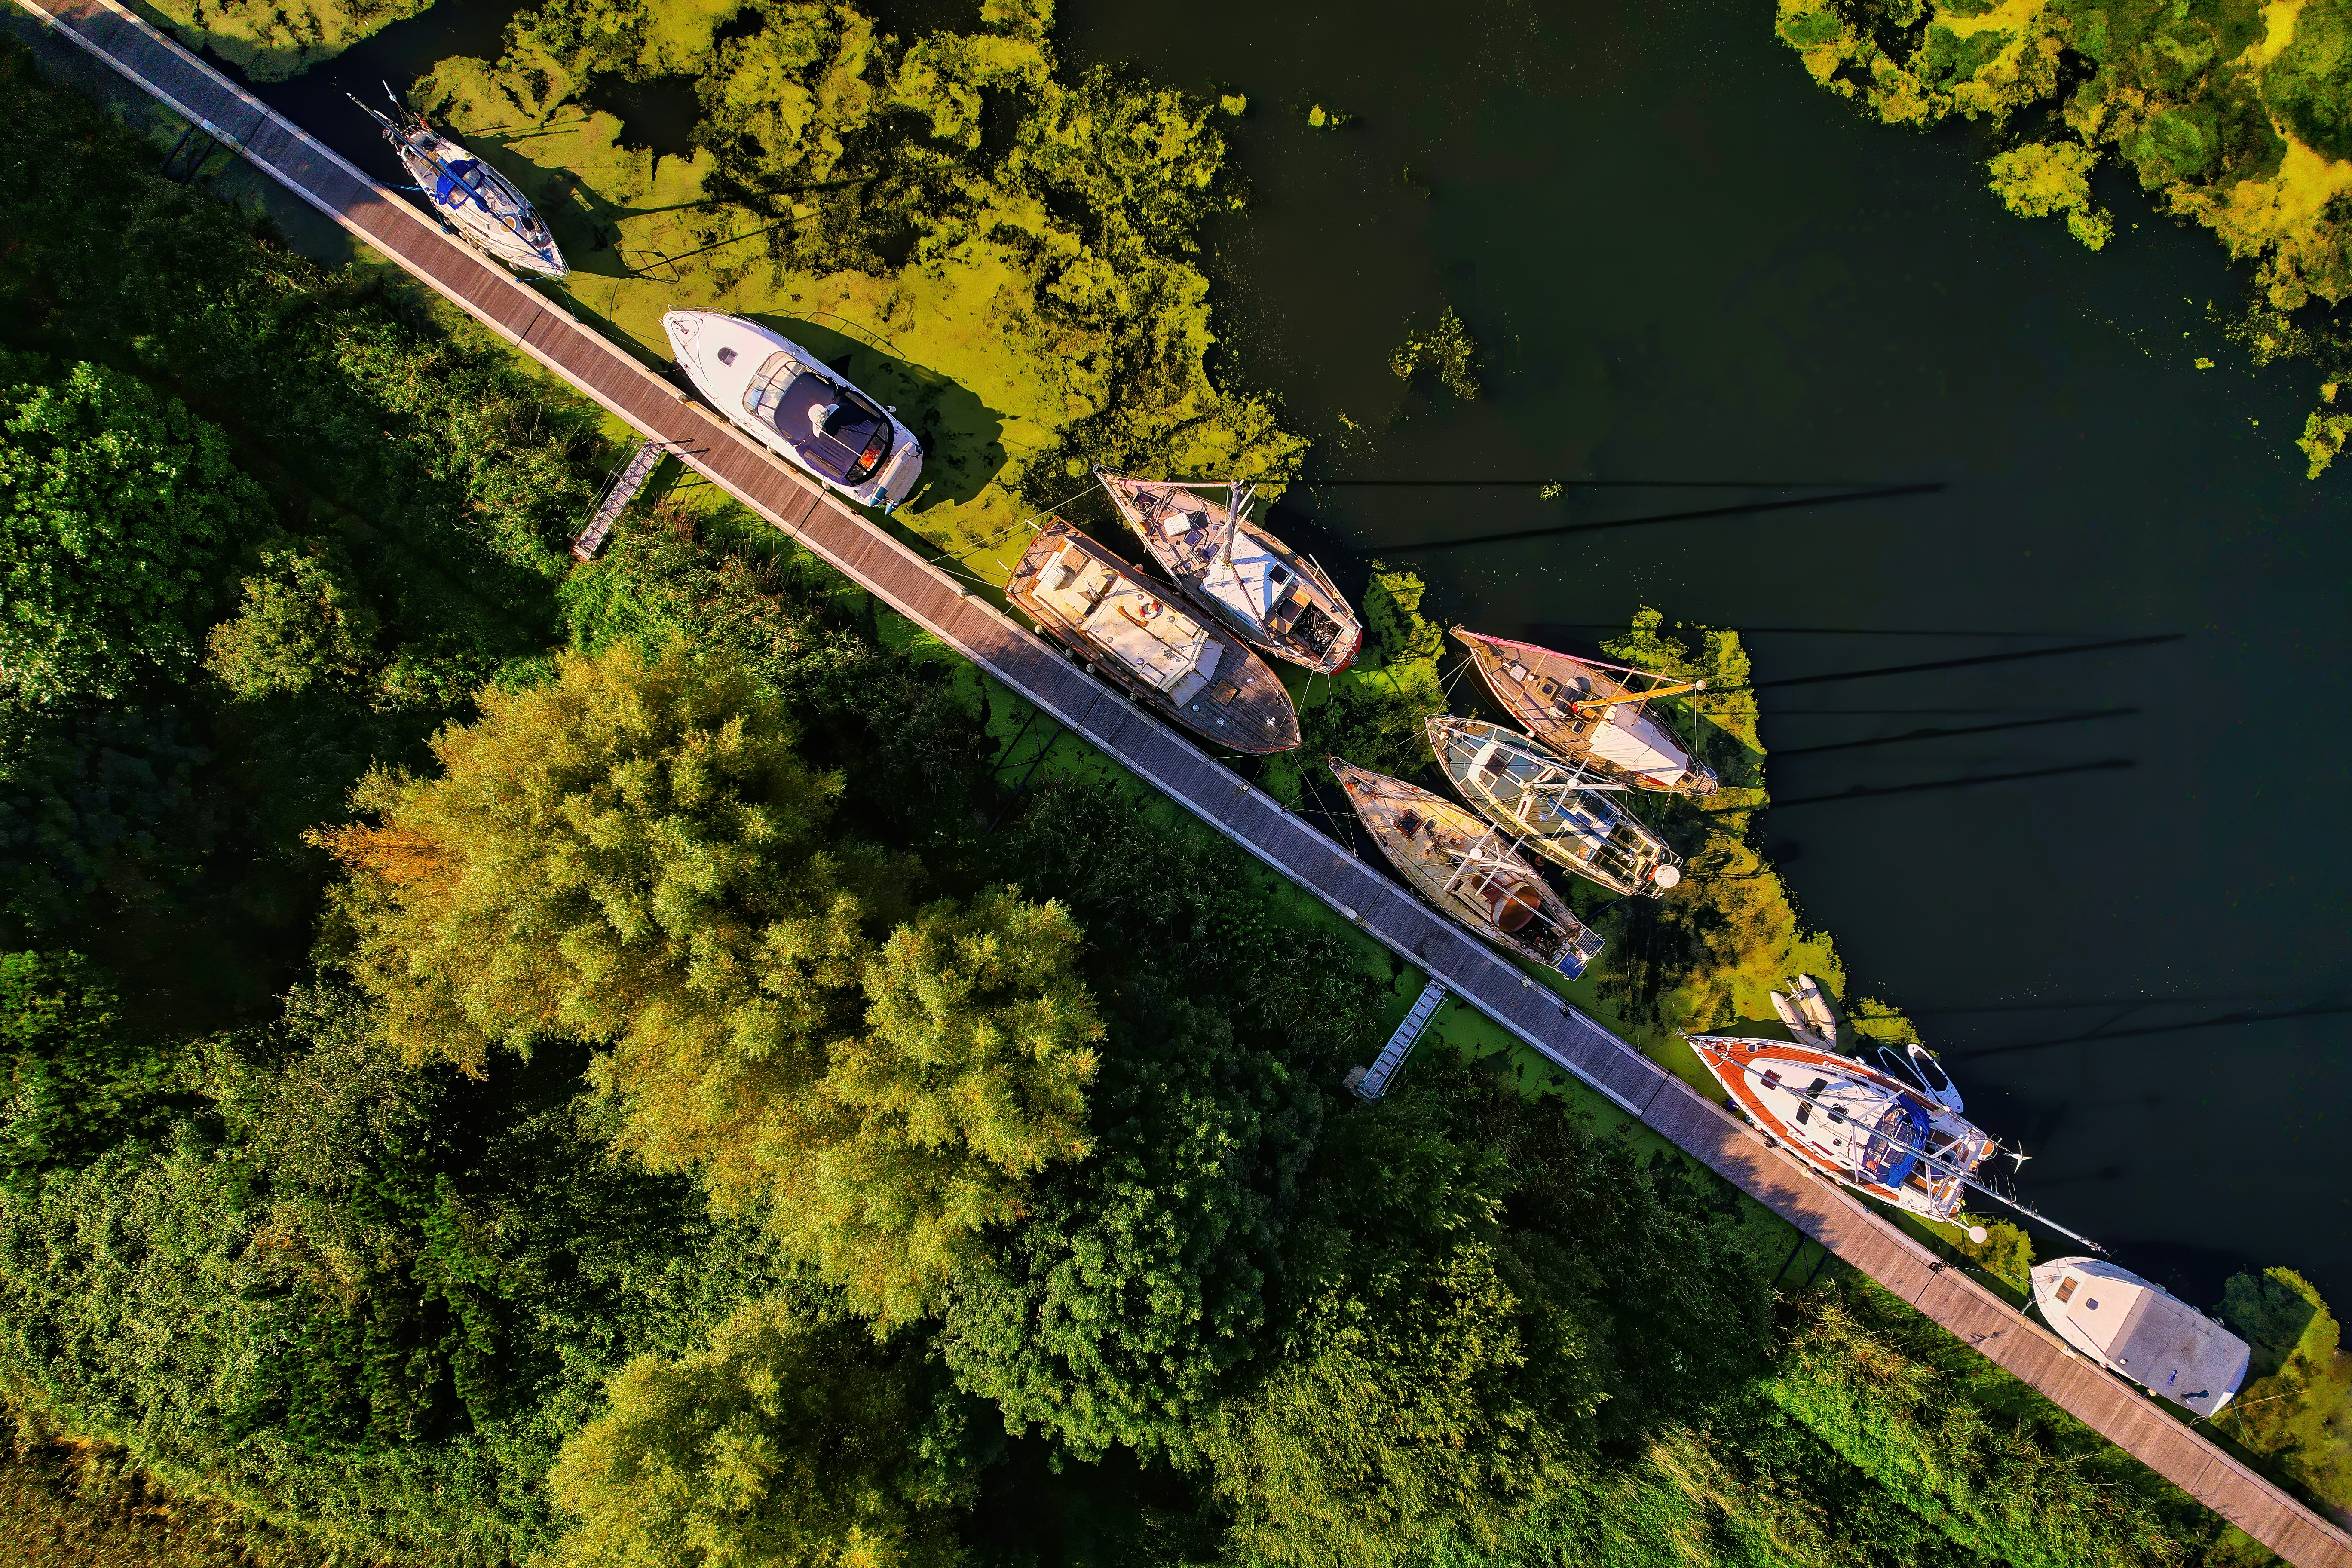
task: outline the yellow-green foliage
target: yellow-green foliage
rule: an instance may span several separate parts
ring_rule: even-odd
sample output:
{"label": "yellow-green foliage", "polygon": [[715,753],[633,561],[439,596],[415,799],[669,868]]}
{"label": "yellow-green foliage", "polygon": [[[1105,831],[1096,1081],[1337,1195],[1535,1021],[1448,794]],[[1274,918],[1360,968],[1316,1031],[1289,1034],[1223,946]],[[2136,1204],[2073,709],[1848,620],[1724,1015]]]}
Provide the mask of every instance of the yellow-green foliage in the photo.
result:
{"label": "yellow-green foliage", "polygon": [[[1824,87],[1865,104],[1887,122],[1927,127],[1955,113],[2005,123],[2038,106],[2056,109],[2077,141],[2025,142],[1993,157],[1991,187],[2021,216],[2063,213],[2074,235],[2096,249],[2112,234],[2112,221],[2090,201],[2086,175],[2110,152],[2171,210],[2212,228],[2237,259],[2251,261],[2270,303],[2285,311],[2352,296],[2352,0],[2223,0],[2191,6],[2183,0],[1779,0],[1777,30]],[[2305,435],[2315,477],[2333,454],[2325,420]]]}
{"label": "yellow-green foliage", "polygon": [[329,59],[389,25],[426,10],[435,0],[153,0],[153,5],[173,26],[173,31],[190,45],[204,47],[236,65],[257,81],[278,81]]}
{"label": "yellow-green foliage", "polygon": [[1398,377],[1411,386],[1425,370],[1431,372],[1441,387],[1465,401],[1477,399],[1481,390],[1475,369],[1479,348],[1465,324],[1450,306],[1442,310],[1434,325],[1425,330],[1409,328],[1405,340],[1391,354],[1391,367]]}
{"label": "yellow-green foliage", "polygon": [[1959,1223],[1964,1226],[1983,1226],[1988,1238],[1979,1244],[1963,1237],[1955,1243],[1959,1251],[1990,1274],[2020,1293],[2030,1293],[2034,1252],[2031,1237],[2015,1224],[1962,1214]]}
{"label": "yellow-green foliage", "polygon": [[315,543],[309,547],[264,550],[257,570],[244,577],[239,612],[209,632],[207,669],[241,700],[254,700],[274,693],[299,693],[323,680],[351,679],[368,674],[374,651],[378,618],[352,583],[349,570],[326,545]]}
{"label": "yellow-green foliage", "polygon": [[2315,1288],[2291,1268],[2274,1268],[2261,1275],[2239,1275],[2229,1280],[2221,1316],[2253,1349],[2252,1377],[2221,1419],[2222,1427],[2334,1510],[2352,1506],[2352,1356],[2341,1350],[2339,1325]]}
{"label": "yellow-green foliage", "polygon": [[[445,59],[413,91],[539,198],[577,268],[570,287],[581,303],[666,359],[659,313],[680,305],[721,308],[768,319],[898,409],[926,439],[925,485],[899,518],[989,573],[1009,573],[1009,559],[983,552],[1022,515],[1085,488],[1087,464],[1259,479],[1276,494],[1305,449],[1265,399],[1219,389],[1204,368],[1214,336],[1193,232],[1205,216],[1240,205],[1217,123],[1221,106],[1107,69],[1064,74],[1049,43],[1050,6],[1014,0],[986,5],[975,30],[900,39],[848,5],[759,0],[760,28],[719,41],[736,3],[554,0],[516,16],[499,60]],[[690,160],[621,148],[619,121],[582,103],[590,83],[603,77],[693,76],[703,105]]]}
{"label": "yellow-green foliage", "polygon": [[2296,444],[2308,458],[2307,477],[2315,479],[2331,465],[2352,433],[2352,414],[2315,410],[2307,415],[2305,429]]}
{"label": "yellow-green foliage", "polygon": [[2092,250],[2102,248],[2113,235],[2113,218],[2092,200],[2087,176],[2098,159],[2095,150],[2074,142],[2051,143],[2031,142],[1998,154],[1989,163],[1991,188],[2011,213],[2026,217],[2064,214],[2070,232]]}
{"label": "yellow-green foliage", "polygon": [[609,1407],[568,1437],[547,1483],[555,1503],[571,1521],[557,1560],[631,1568],[940,1568],[959,1558],[945,1505],[962,1500],[921,1465],[916,1446],[922,1415],[917,1381],[905,1363],[878,1364],[850,1338],[801,1320],[779,1303],[748,1306],[718,1328],[708,1349],[677,1361],[649,1354],[633,1361],[612,1381]]}
{"label": "yellow-green foliage", "polygon": [[657,1168],[696,1167],[727,1198],[772,1197],[771,1226],[871,1315],[892,1321],[931,1311],[989,1226],[1016,1216],[1038,1170],[1086,1152],[1084,1093],[1102,1026],[1073,970],[1080,936],[1064,910],[991,891],[964,910],[942,900],[901,920],[915,863],[828,836],[838,778],[804,766],[779,707],[730,658],[693,658],[678,644],[650,658],[625,641],[593,658],[564,656],[549,685],[480,694],[483,720],[435,737],[437,778],[372,773],[352,803],[377,821],[315,833],[348,872],[340,904],[352,972],[380,1007],[384,1042],[413,1061],[438,1058],[479,1076],[489,1050],[569,1037],[602,1047],[589,1077],[622,1110],[619,1144]]}

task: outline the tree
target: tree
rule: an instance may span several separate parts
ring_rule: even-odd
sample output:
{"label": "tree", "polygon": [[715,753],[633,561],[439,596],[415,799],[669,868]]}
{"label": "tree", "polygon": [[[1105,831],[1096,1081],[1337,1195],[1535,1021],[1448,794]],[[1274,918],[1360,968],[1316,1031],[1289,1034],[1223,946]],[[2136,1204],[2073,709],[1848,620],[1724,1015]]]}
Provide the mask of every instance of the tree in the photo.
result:
{"label": "tree", "polygon": [[1083,1094],[1100,1027],[1074,969],[1078,936],[1066,911],[996,890],[966,910],[936,902],[879,943],[918,868],[825,832],[838,781],[802,764],[778,703],[730,658],[696,658],[676,643],[656,657],[621,644],[593,658],[566,656],[550,687],[480,696],[484,719],[436,737],[439,779],[373,773],[353,797],[379,821],[313,834],[352,873],[341,897],[354,976],[383,1006],[383,1037],[411,1061],[440,1058],[478,1076],[493,1045],[525,1052],[540,1038],[573,1038],[604,1047],[589,1077],[623,1111],[617,1142],[657,1170],[694,1166],[730,1202],[776,1197],[770,1224],[868,1311],[889,1320],[930,1310],[987,1225],[1014,1216],[1037,1170],[1085,1152]]}
{"label": "tree", "polygon": [[646,1152],[671,1162],[710,1155],[782,1084],[816,1076],[814,1051],[825,1035],[853,1024],[869,900],[892,868],[873,855],[836,854],[822,837],[838,782],[801,763],[779,707],[730,658],[698,658],[676,643],[656,657],[622,645],[595,658],[564,657],[552,684],[520,692],[482,691],[483,719],[435,737],[437,779],[373,771],[352,798],[379,821],[313,833],[351,873],[343,901],[358,981],[385,1005],[385,1037],[408,1060],[443,1058],[478,1075],[492,1045],[525,1051],[540,1037],[572,1037],[612,1048],[607,1087],[698,1104],[699,1113],[657,1117],[678,1134],[648,1136]]}
{"label": "tree", "polygon": [[242,700],[255,700],[275,693],[298,694],[324,680],[354,679],[369,673],[378,619],[359,595],[347,572],[321,544],[302,548],[262,551],[258,569],[243,578],[240,613],[210,631],[208,669]]}
{"label": "tree", "polygon": [[161,1122],[158,1099],[173,1089],[172,1054],[133,1037],[117,1021],[115,997],[87,962],[74,952],[0,952],[0,1187],[23,1194],[36,1188],[44,1171],[81,1163],[121,1141],[157,1130]]}
{"label": "tree", "polygon": [[1191,1455],[1192,1433],[1230,1373],[1262,1349],[1285,1224],[1319,1118],[1320,1093],[1269,1055],[1237,1045],[1223,1013],[1179,1000],[1117,1030],[1095,1100],[1100,1152],[1038,1195],[1028,1215],[960,1286],[948,1310],[942,1349],[961,1386],[994,1400],[1011,1427],[1037,1426],[1087,1460],[1119,1444],[1145,1454]]}
{"label": "tree", "polygon": [[1254,1389],[1225,1401],[1199,1434],[1233,1519],[1233,1549],[1246,1561],[1300,1565],[1393,1563],[1445,1524],[1491,1541],[1500,1521],[1573,1479],[1580,1432],[1607,1397],[1606,1354],[1586,1325],[1588,1277],[1561,1248],[1507,1232],[1501,1222],[1514,1181],[1501,1147],[1458,1136],[1443,1093],[1409,1089],[1343,1120],[1323,1143],[1321,1211],[1293,1227],[1290,1249],[1298,1311],[1282,1337],[1281,1360]]}
{"label": "tree", "polygon": [[919,1458],[920,1386],[907,1358],[881,1363],[851,1334],[799,1321],[782,1306],[764,1302],[748,1307],[718,1329],[708,1349],[676,1362],[650,1354],[633,1361],[612,1382],[608,1409],[568,1437],[548,1481],[554,1501],[572,1521],[560,1555],[566,1561],[647,1568],[919,1568],[952,1563],[958,1555],[941,1508],[958,1499],[950,1479]]}
{"label": "tree", "polygon": [[260,488],[233,465],[225,434],[126,374],[82,363],[54,384],[18,384],[0,390],[0,687],[34,704],[82,695],[112,697],[152,674],[182,675],[194,665],[198,635],[215,601],[214,573],[236,537],[267,525],[269,510]]}
{"label": "tree", "polygon": [[832,1043],[820,1111],[808,1126],[808,1145],[772,1155],[781,1196],[774,1223],[798,1237],[859,1309],[888,1321],[920,1316],[937,1308],[958,1272],[981,1255],[981,1231],[1023,1217],[1032,1177],[1050,1164],[1088,1153],[1085,1087],[1093,1076],[1103,1027],[1073,965],[1081,935],[1061,905],[1024,902],[1010,887],[990,890],[967,909],[941,900],[897,929],[865,967],[866,1029]]}

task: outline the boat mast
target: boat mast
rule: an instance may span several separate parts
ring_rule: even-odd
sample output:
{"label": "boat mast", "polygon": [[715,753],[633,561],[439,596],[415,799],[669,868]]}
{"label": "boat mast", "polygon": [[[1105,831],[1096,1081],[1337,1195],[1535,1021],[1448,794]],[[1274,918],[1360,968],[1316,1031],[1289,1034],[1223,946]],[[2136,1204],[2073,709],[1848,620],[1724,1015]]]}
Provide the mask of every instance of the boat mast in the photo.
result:
{"label": "boat mast", "polygon": [[[1915,1142],[1905,1142],[1900,1145],[1938,1172],[1959,1181],[1963,1185],[1985,1194],[2104,1256],[2108,1249],[2088,1237],[2053,1220],[2024,1201],[2000,1192],[1977,1179],[1973,1172],[2001,1151],[2000,1141],[1986,1137],[1987,1148],[1972,1165],[1964,1168]],[[1732,1065],[1747,1075],[1761,1076],[1752,1063],[1734,1060]],[[1869,1136],[1884,1136],[1874,1131]]]}
{"label": "boat mast", "polygon": [[1571,705],[1571,710],[1578,717],[1593,718],[1617,705],[1643,702],[1654,698],[1679,695],[1685,692],[1705,690],[1706,683],[1704,679],[1669,683],[1638,692],[1622,692],[1614,697],[1580,701]]}

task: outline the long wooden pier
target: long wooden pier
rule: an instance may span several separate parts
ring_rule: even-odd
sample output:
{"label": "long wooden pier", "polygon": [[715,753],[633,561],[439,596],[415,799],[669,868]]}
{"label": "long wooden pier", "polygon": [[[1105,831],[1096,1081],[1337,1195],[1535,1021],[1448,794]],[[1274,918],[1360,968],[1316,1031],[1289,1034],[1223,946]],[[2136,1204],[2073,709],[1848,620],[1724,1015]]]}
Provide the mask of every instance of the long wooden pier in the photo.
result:
{"label": "long wooden pier", "polygon": [[475,317],[1066,726],[1325,902],[1546,1058],[1573,1074],[2299,1568],[2352,1568],[2352,1540],[2134,1389],[2086,1362],[1855,1200],[1766,1144],[1746,1126],[1424,907],[1408,892],[1220,765],[877,527],[832,498],[562,308],[442,234],[435,223],[110,0],[19,0],[19,4]]}

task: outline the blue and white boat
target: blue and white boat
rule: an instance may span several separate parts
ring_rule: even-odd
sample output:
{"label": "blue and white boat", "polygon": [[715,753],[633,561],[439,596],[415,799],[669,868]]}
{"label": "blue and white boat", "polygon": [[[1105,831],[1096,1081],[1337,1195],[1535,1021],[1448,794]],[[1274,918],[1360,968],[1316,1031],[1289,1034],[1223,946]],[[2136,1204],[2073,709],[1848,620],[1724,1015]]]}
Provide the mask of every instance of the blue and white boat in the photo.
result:
{"label": "blue and white boat", "polygon": [[541,216],[512,183],[394,98],[394,115],[387,116],[354,98],[353,101],[376,121],[417,188],[449,229],[516,271],[552,280],[568,277],[568,265]]}

